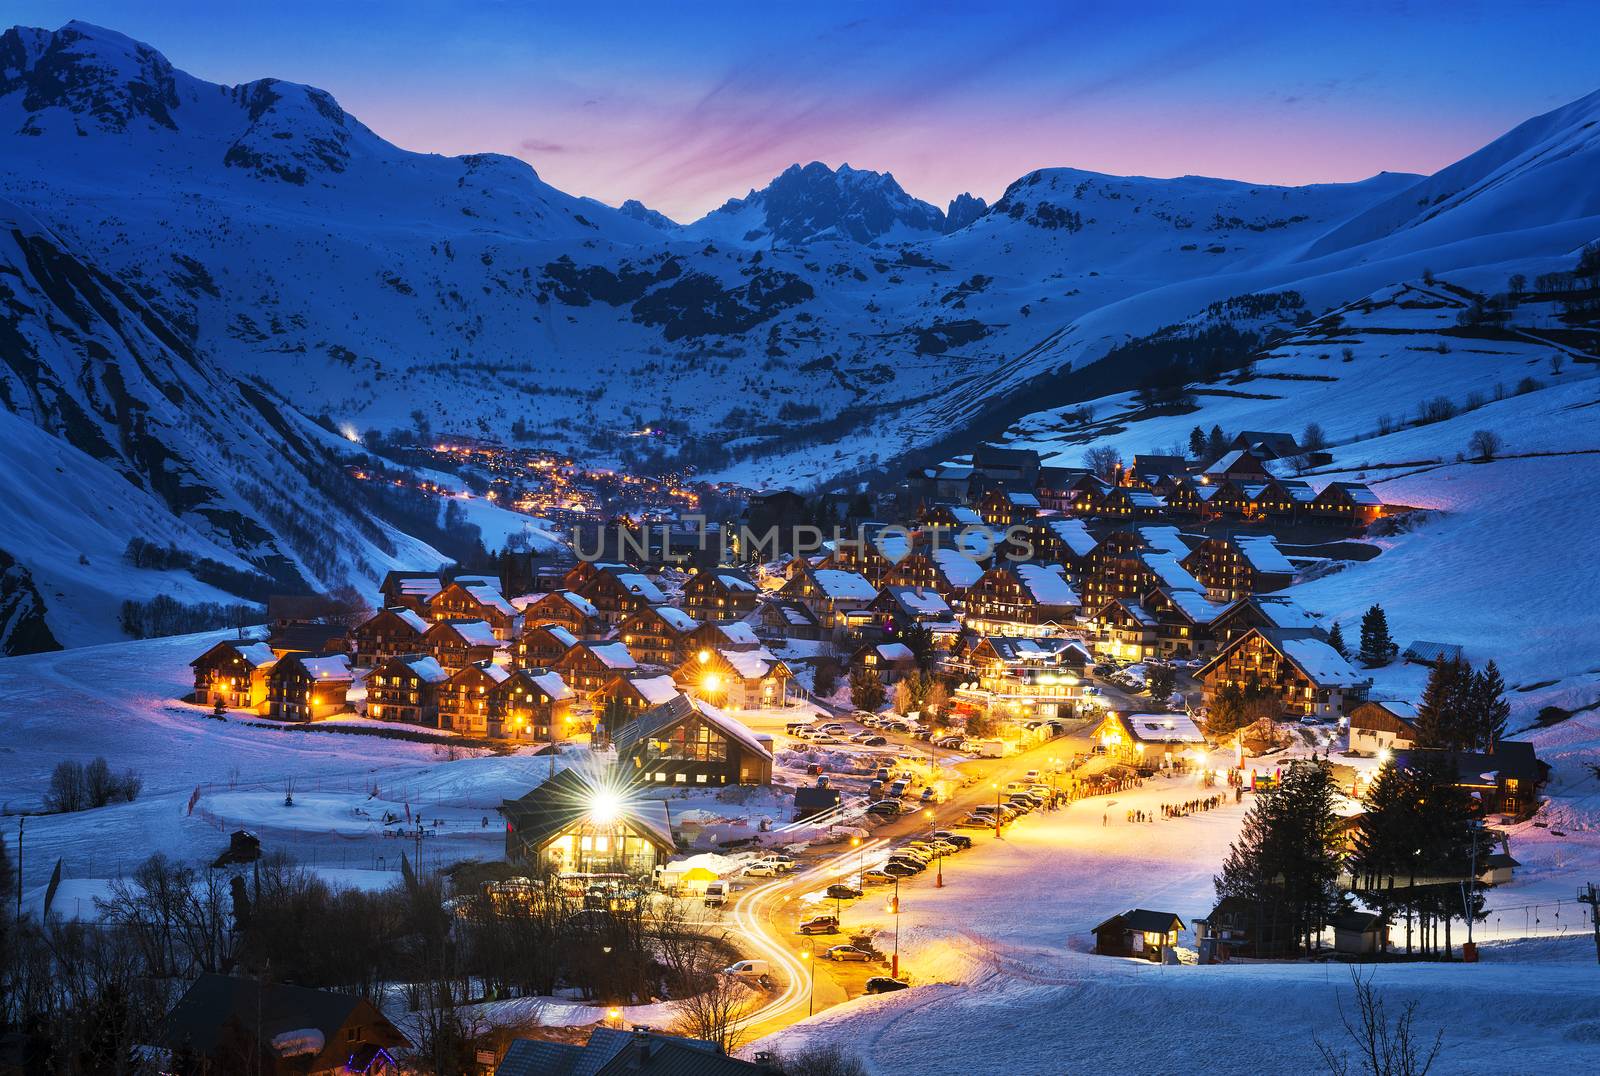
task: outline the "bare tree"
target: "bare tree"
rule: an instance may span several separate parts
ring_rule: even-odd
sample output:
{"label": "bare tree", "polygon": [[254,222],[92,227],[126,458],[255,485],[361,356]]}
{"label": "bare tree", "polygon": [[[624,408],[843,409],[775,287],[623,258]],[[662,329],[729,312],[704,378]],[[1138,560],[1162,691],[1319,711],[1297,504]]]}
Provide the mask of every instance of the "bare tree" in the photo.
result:
{"label": "bare tree", "polygon": [[1549,368],[1552,375],[1560,375],[1564,365],[1564,359],[1562,355],[1558,353],[1551,356],[1549,362]]}
{"label": "bare tree", "polygon": [[849,1053],[839,1043],[819,1042],[782,1055],[777,1058],[777,1069],[784,1076],[867,1076],[867,1070],[859,1058]]}
{"label": "bare tree", "polygon": [[1486,462],[1493,460],[1505,445],[1499,434],[1491,430],[1479,429],[1472,434],[1468,444],[1469,451],[1476,459]]}
{"label": "bare tree", "polygon": [[1327,447],[1327,439],[1324,431],[1320,424],[1312,422],[1305,427],[1300,440],[1300,447],[1307,452],[1319,451]]}
{"label": "bare tree", "polygon": [[744,1043],[757,1006],[750,991],[743,983],[706,966],[702,975],[704,989],[675,1002],[672,1007],[675,1014],[674,1030],[687,1036],[717,1043],[725,1051],[731,1053]]}
{"label": "bare tree", "polygon": [[1120,454],[1112,446],[1098,446],[1086,452],[1084,456],[1085,463],[1094,474],[1109,482],[1114,481],[1121,466]]}
{"label": "bare tree", "polygon": [[1371,985],[1371,974],[1365,978],[1353,967],[1350,972],[1355,993],[1356,1011],[1353,1017],[1339,1000],[1341,1023],[1356,1049],[1353,1061],[1348,1050],[1325,1043],[1314,1035],[1312,1039],[1332,1076],[1424,1076],[1430,1070],[1442,1047],[1443,1031],[1438,1031],[1426,1052],[1415,1028],[1416,1000],[1406,1002],[1397,1018],[1391,1024],[1384,997]]}

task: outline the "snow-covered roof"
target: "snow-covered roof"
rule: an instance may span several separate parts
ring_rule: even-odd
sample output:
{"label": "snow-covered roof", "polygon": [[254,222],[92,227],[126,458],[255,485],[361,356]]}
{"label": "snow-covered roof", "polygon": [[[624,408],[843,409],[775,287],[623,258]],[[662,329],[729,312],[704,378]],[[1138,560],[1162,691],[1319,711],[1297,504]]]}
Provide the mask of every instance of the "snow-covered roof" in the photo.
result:
{"label": "snow-covered roof", "polygon": [[758,680],[767,676],[780,661],[771,652],[764,647],[752,650],[735,650],[719,649],[718,653],[730,664],[741,678],[747,680]]}
{"label": "snow-covered roof", "polygon": [[482,585],[466,586],[467,592],[481,604],[494,609],[508,616],[514,616],[516,611],[497,589]]}
{"label": "snow-covered roof", "polygon": [[316,656],[299,655],[300,664],[309,675],[317,679],[340,680],[350,680],[352,675],[348,656],[341,654],[336,655]]}
{"label": "snow-covered roof", "polygon": [[715,574],[719,582],[725,587],[732,590],[755,592],[759,589],[754,582],[741,573],[718,570]]}
{"label": "snow-covered roof", "polygon": [[875,650],[881,659],[890,663],[910,661],[914,661],[914,655],[910,648],[902,643],[894,642],[876,645]]}
{"label": "snow-covered roof", "polygon": [[941,617],[951,612],[951,607],[937,591],[931,588],[899,585],[886,588],[901,606],[914,614]]}
{"label": "snow-covered roof", "polygon": [[569,649],[578,643],[577,637],[567,628],[557,623],[544,623],[536,626],[547,633],[558,642]]}
{"label": "snow-covered roof", "polygon": [[1121,720],[1135,740],[1148,743],[1187,743],[1204,744],[1204,738],[1192,720],[1186,714],[1127,714]]}
{"label": "snow-covered roof", "polygon": [[424,577],[420,578],[404,578],[399,581],[398,588],[400,594],[428,599],[432,597],[444,588],[442,581],[439,577]]}
{"label": "snow-covered roof", "polygon": [[498,685],[504,683],[512,675],[509,669],[501,665],[491,662],[487,662],[467,666],[457,672],[456,676],[463,676],[474,670],[480,672]]}
{"label": "snow-covered roof", "polygon": [[949,513],[952,519],[959,525],[982,525],[983,521],[980,512],[968,506],[957,505],[948,507]]}
{"label": "snow-covered roof", "polygon": [[1247,454],[1247,449],[1236,449],[1226,453],[1205,470],[1204,474],[1213,476],[1225,474]]}
{"label": "snow-covered roof", "polygon": [[858,573],[836,569],[818,569],[813,573],[817,587],[829,598],[835,600],[869,600],[876,596],[877,590],[866,578]]}
{"label": "snow-covered roof", "polygon": [[983,569],[981,565],[957,550],[948,548],[932,550],[931,557],[951,585],[958,588],[969,588],[981,578]]}
{"label": "snow-covered roof", "polygon": [[1209,601],[1204,593],[1195,590],[1163,588],[1161,594],[1195,624],[1209,624],[1227,606]]}
{"label": "snow-covered roof", "polygon": [[1254,570],[1259,572],[1291,574],[1295,571],[1293,565],[1279,549],[1276,538],[1271,535],[1237,535],[1234,540],[1241,554]]}
{"label": "snow-covered roof", "polygon": [[634,572],[615,572],[615,577],[629,593],[642,597],[650,604],[665,604],[667,600],[665,595],[654,582],[642,573]]}
{"label": "snow-covered roof", "polygon": [[452,630],[470,646],[496,646],[498,642],[490,625],[483,620],[452,620],[438,622]]}
{"label": "snow-covered roof", "polygon": [[277,660],[275,653],[267,643],[259,641],[251,642],[238,642],[231,644],[232,649],[243,659],[252,666],[258,668],[269,666]]}
{"label": "snow-covered roof", "polygon": [[1147,552],[1142,555],[1143,562],[1160,580],[1162,586],[1173,589],[1204,590],[1203,586],[1188,570],[1184,568],[1174,554],[1162,552],[1151,553]]}
{"label": "snow-covered roof", "polygon": [[1319,639],[1311,638],[1290,638],[1281,640],[1279,645],[1285,656],[1304,672],[1316,685],[1324,687],[1343,687],[1364,684],[1367,680],[1341,655],[1329,644]]}
{"label": "snow-covered roof", "polygon": [[1138,601],[1132,598],[1123,596],[1108,604],[1119,606],[1133,619],[1143,626],[1150,627],[1156,626],[1158,622],[1156,617]]}
{"label": "snow-covered roof", "polygon": [[1094,538],[1083,521],[1076,518],[1050,519],[1044,524],[1052,534],[1066,545],[1075,556],[1082,557],[1087,556],[1098,545],[1098,541]]}
{"label": "snow-covered roof", "polygon": [[390,610],[396,617],[419,634],[425,634],[429,626],[427,620],[414,610],[409,608],[400,607]]}
{"label": "snow-covered roof", "polygon": [[488,575],[459,575],[452,581],[468,589],[486,588],[499,593],[501,588],[501,584],[498,576]]}
{"label": "snow-covered roof", "polygon": [[652,606],[655,611],[668,626],[677,631],[684,632],[692,631],[699,626],[699,622],[680,609],[670,605]]}
{"label": "snow-covered roof", "polygon": [[1014,566],[1016,574],[1028,589],[1034,600],[1042,605],[1065,606],[1079,606],[1079,597],[1066,580],[1059,566],[1025,563]]}
{"label": "snow-covered roof", "polygon": [[686,697],[695,710],[706,720],[732,738],[738,740],[750,750],[770,758],[772,753],[768,741],[764,741],[742,723],[701,699]]}
{"label": "snow-covered roof", "polygon": [[1060,661],[1066,657],[1069,650],[1075,650],[1086,664],[1092,658],[1089,649],[1080,640],[1056,637],[1038,638],[1011,636],[987,636],[985,640],[1001,659],[1008,662],[1025,662]]}
{"label": "snow-covered roof", "polygon": [[1155,552],[1171,554],[1180,558],[1188,554],[1189,548],[1183,540],[1178,527],[1162,525],[1143,525],[1136,528],[1137,532],[1149,548]]}
{"label": "snow-covered roof", "polygon": [[450,674],[431,656],[413,656],[399,659],[416,676],[425,683],[442,683],[450,678]]}
{"label": "snow-covered roof", "polygon": [[1320,630],[1318,624],[1304,608],[1291,598],[1281,595],[1255,595],[1252,600],[1258,608],[1274,627],[1286,630]]}
{"label": "snow-covered roof", "polygon": [[669,674],[649,677],[628,677],[628,682],[650,705],[657,705],[667,702],[679,693],[678,686]]}
{"label": "snow-covered roof", "polygon": [[1031,492],[1011,491],[1006,494],[1008,502],[1014,506],[1039,508],[1040,504],[1039,499]]}
{"label": "snow-covered roof", "polygon": [[559,673],[552,671],[539,673],[523,672],[523,676],[535,685],[553,701],[566,701],[575,697],[575,693],[566,683]]}
{"label": "snow-covered roof", "polygon": [[723,638],[736,647],[756,647],[760,645],[760,641],[753,628],[749,623],[742,621],[719,622],[713,626]]}
{"label": "snow-covered roof", "polygon": [[1136,507],[1154,509],[1164,508],[1166,504],[1165,498],[1148,491],[1138,490],[1129,490],[1127,495],[1131,504]]}
{"label": "snow-covered roof", "polygon": [[603,664],[612,669],[632,669],[638,667],[626,644],[618,642],[590,643],[584,644]]}

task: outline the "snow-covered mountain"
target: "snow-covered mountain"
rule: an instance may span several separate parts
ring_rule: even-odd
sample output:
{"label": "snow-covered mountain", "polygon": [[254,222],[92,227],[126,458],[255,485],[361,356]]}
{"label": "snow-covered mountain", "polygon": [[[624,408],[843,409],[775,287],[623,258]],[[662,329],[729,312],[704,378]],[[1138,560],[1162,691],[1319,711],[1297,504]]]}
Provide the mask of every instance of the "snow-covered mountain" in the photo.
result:
{"label": "snow-covered mountain", "polygon": [[[219,383],[279,394],[302,413],[361,429],[426,428],[502,437],[519,418],[544,443],[595,458],[661,450],[704,471],[756,485],[819,483],[1050,403],[1126,388],[1209,332],[1205,347],[1239,360],[1268,334],[1403,280],[1570,253],[1600,233],[1594,128],[1600,95],[1530,122],[1432,178],[1385,173],[1359,183],[1280,187],[1204,178],[1113,177],[1066,168],[1042,169],[1016,180],[993,207],[963,196],[944,211],[909,196],[888,174],[808,164],[686,226],[633,202],[619,210],[551,188],[525,163],[489,153],[452,158],[402,151],[368,129],[321,90],[269,79],[226,88],[186,75],[154,49],[112,31],[74,22],[54,31],[18,28],[0,35],[0,192],[53,244],[116,286]],[[45,281],[28,274],[11,281],[25,308],[49,310]],[[668,432],[646,442],[621,436],[644,423]],[[32,393],[41,375],[23,371],[15,381]],[[0,543],[24,567],[35,552]]]}

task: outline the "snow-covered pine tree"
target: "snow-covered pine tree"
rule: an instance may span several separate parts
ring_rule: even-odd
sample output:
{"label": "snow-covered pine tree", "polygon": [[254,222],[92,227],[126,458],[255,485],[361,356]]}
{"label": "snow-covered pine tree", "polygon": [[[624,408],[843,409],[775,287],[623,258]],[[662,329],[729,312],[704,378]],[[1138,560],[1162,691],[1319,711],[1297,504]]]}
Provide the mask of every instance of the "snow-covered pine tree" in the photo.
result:
{"label": "snow-covered pine tree", "polygon": [[1390,635],[1386,617],[1381,605],[1375,604],[1363,615],[1361,630],[1361,643],[1359,656],[1363,663],[1370,667],[1386,665],[1393,659],[1398,649]]}
{"label": "snow-covered pine tree", "polygon": [[1348,658],[1349,656],[1348,648],[1343,636],[1341,624],[1335,620],[1329,633],[1328,644],[1342,656]]}

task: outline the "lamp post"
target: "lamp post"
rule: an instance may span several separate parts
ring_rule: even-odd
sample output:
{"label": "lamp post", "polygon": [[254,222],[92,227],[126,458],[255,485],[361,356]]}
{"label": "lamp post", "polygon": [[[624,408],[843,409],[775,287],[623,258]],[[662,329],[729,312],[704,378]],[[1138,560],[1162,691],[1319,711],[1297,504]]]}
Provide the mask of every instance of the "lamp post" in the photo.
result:
{"label": "lamp post", "polygon": [[808,994],[808,1017],[814,1014],[814,997],[816,974],[816,962],[815,955],[811,949],[801,951],[800,958],[809,964],[810,974],[810,980]]}
{"label": "lamp post", "polygon": [[891,977],[898,978],[898,943],[900,916],[900,904],[898,892],[899,886],[899,873],[895,877],[895,889],[891,907],[895,919],[895,923],[891,972]]}
{"label": "lamp post", "polygon": [[1002,822],[1000,785],[996,782],[992,782],[992,786],[995,790],[996,798],[995,827],[995,835],[996,839],[1003,839],[1001,831]]}
{"label": "lamp post", "polygon": [[857,849],[858,855],[858,888],[864,892],[865,888],[864,881],[864,851],[861,847],[862,842],[860,836],[855,836],[851,838],[851,846]]}
{"label": "lamp post", "polygon": [[924,814],[929,821],[930,829],[930,842],[935,845],[936,863],[936,888],[942,888],[943,884],[942,875],[942,862],[944,857],[942,851],[936,846],[940,843],[935,833],[936,822],[933,809],[925,809]]}

